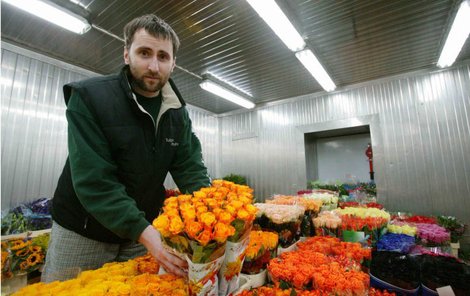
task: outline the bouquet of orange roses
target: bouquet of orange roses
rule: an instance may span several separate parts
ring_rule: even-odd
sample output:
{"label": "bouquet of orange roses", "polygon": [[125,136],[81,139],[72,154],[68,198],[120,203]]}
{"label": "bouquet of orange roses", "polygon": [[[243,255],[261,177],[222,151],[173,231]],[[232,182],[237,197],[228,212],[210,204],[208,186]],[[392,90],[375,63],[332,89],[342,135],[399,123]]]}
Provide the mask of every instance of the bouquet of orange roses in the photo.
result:
{"label": "bouquet of orange roses", "polygon": [[250,204],[252,199],[246,192],[252,190],[245,186],[237,185],[231,182],[220,180],[214,180],[211,187],[202,188],[191,195],[182,195],[167,198],[164,203],[163,212],[153,222],[153,226],[161,233],[164,244],[174,253],[186,259],[189,265],[189,291],[191,295],[218,295],[218,272],[224,263],[226,242],[229,237],[242,234],[247,224],[254,219],[256,208]]}

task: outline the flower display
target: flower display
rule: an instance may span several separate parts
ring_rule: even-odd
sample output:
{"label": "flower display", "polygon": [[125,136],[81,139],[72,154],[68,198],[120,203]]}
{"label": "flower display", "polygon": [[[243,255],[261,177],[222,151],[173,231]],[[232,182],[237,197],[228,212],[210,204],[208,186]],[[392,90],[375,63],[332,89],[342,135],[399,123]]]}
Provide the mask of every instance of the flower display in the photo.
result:
{"label": "flower display", "polygon": [[313,199],[322,201],[323,206],[328,209],[333,209],[337,207],[338,201],[338,196],[336,192],[329,191],[325,190],[324,191],[320,190],[316,191],[312,191],[311,193],[306,193],[299,196],[301,196],[307,199]]}
{"label": "flower display", "polygon": [[337,209],[336,211],[341,215],[348,215],[355,216],[361,218],[366,218],[371,217],[382,218],[388,221],[390,221],[390,214],[384,210],[379,209],[375,208],[363,208],[347,207],[343,209]]}
{"label": "flower display", "polygon": [[13,277],[15,274],[28,273],[38,269],[44,262],[45,254],[48,245],[42,243],[42,236],[37,238],[26,237],[22,239],[18,239],[2,242],[1,247],[2,256],[1,261],[2,277],[9,278]]}
{"label": "flower display", "polygon": [[450,232],[451,236],[451,242],[456,244],[463,235],[466,229],[467,225],[464,224],[460,222],[455,218],[457,217],[449,216],[438,216],[437,219],[439,225],[443,227],[448,231]]}
{"label": "flower display", "polygon": [[315,231],[316,235],[339,237],[339,231],[342,221],[340,216],[336,212],[332,211],[324,211],[319,213],[317,217],[313,219],[313,222],[315,227]]}
{"label": "flower display", "polygon": [[77,278],[61,282],[57,281],[49,283],[45,283],[41,282],[27,286],[15,293],[14,296],[23,296],[36,295],[40,296],[59,295],[98,295],[143,296],[152,295],[156,296],[173,295],[187,295],[188,287],[184,279],[171,274],[157,275],[146,272],[142,274],[140,270],[145,270],[145,266],[149,266],[143,262],[150,263],[148,255],[123,262],[118,262],[108,263],[99,269],[86,271],[82,272]]}
{"label": "flower display", "polygon": [[337,294],[342,295],[348,293],[351,295],[364,295],[369,286],[369,275],[357,270],[346,268],[338,262],[321,253],[308,250],[289,252],[283,253],[277,258],[272,259],[268,265],[268,269],[276,287],[286,288],[287,287],[293,287],[299,289],[312,289],[319,290],[326,294]]}
{"label": "flower display", "polygon": [[[256,288],[248,291],[243,291],[239,296],[289,296],[293,295],[302,296],[321,296],[326,295],[318,290],[306,290],[284,289],[276,288],[263,286],[263,287]],[[373,296],[395,296],[396,294],[392,292],[388,292],[387,290],[379,290],[371,287],[366,295]]]}
{"label": "flower display", "polygon": [[404,234],[410,236],[415,236],[417,231],[417,228],[414,226],[407,224],[406,224],[399,222],[395,222],[393,223],[389,223],[387,226],[387,228],[388,232],[398,234]]}
{"label": "flower display", "polygon": [[431,224],[435,224],[437,223],[437,219],[433,217],[424,216],[418,215],[412,215],[414,216],[407,217],[402,220],[409,223],[422,223]]}
{"label": "flower display", "polygon": [[[202,188],[191,195],[186,194],[168,198],[164,201],[163,212],[153,222],[153,226],[161,233],[164,243],[171,251],[187,260],[189,265],[189,286],[191,294],[214,294],[218,289],[217,281],[221,281],[221,289],[231,289],[229,282],[236,283],[237,278],[232,281],[240,272],[248,239],[248,235],[258,209],[252,205],[253,198],[252,189],[245,185],[239,185],[229,181],[219,180],[213,180],[211,187]],[[217,276],[220,268],[221,275]]]}
{"label": "flower display", "polygon": [[276,252],[278,244],[278,234],[273,232],[255,231],[251,231],[248,246],[245,251],[246,256],[242,268],[242,272],[246,274],[256,274],[260,272],[265,269],[270,260],[276,256]]}
{"label": "flower display", "polygon": [[369,246],[375,247],[376,242],[385,231],[385,227],[390,220],[390,214],[383,210],[375,208],[360,208],[347,207],[347,208],[334,210],[341,215],[343,238],[344,240],[359,241],[366,240]]}
{"label": "flower display", "polygon": [[388,233],[381,237],[377,244],[377,250],[382,251],[394,251],[402,253],[408,253],[415,244],[415,237],[404,234]]}
{"label": "flower display", "polygon": [[368,248],[363,248],[359,243],[343,242],[337,238],[333,237],[324,237],[318,236],[310,238],[303,242],[299,242],[297,245],[298,250],[309,250],[321,253],[329,256],[344,257],[349,258],[355,261],[360,264],[364,259],[371,259],[371,250]]}
{"label": "flower display", "polygon": [[255,224],[259,225],[262,230],[273,231],[277,232],[279,235],[279,244],[282,248],[286,248],[292,245],[300,238],[301,222],[304,215],[305,209],[303,206],[297,205],[283,205],[260,203],[256,203],[255,206],[258,210]]}
{"label": "flower display", "polygon": [[444,228],[436,224],[422,223],[416,223],[415,225],[417,228],[417,236],[421,241],[422,244],[429,247],[438,246],[442,246],[450,243],[450,233]]}
{"label": "flower display", "polygon": [[293,196],[279,195],[275,195],[272,200],[267,200],[264,202],[268,204],[289,205],[302,205],[305,209],[304,215],[302,219],[301,226],[301,235],[305,237],[312,236],[314,235],[315,231],[313,224],[312,219],[316,217],[322,206],[322,201],[317,199],[307,199],[301,196]]}

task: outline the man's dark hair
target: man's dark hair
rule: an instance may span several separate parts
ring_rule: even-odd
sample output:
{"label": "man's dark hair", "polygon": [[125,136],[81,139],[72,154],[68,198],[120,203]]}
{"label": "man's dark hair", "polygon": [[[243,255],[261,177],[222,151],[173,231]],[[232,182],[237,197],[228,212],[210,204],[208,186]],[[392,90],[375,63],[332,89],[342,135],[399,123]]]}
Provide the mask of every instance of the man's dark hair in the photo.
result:
{"label": "man's dark hair", "polygon": [[129,50],[134,38],[135,33],[140,29],[144,28],[148,33],[157,38],[163,38],[161,39],[171,40],[173,47],[173,57],[175,57],[179,47],[180,43],[179,39],[177,35],[170,25],[160,18],[152,14],[148,14],[134,19],[125,25],[124,30],[125,47]]}

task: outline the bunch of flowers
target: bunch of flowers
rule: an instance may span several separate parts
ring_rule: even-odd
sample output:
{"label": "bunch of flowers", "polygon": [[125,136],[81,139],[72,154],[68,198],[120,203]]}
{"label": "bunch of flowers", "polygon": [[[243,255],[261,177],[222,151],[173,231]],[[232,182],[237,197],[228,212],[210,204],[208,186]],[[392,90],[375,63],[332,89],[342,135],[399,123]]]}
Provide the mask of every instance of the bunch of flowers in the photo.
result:
{"label": "bunch of flowers", "polygon": [[371,250],[368,248],[363,248],[359,243],[343,242],[337,238],[333,237],[324,237],[318,236],[310,238],[303,242],[299,242],[297,245],[298,250],[309,250],[322,253],[323,254],[339,258],[340,257],[345,257],[353,260],[359,264],[363,261],[371,258]]}
{"label": "bunch of flowers", "polygon": [[417,231],[417,228],[414,226],[400,222],[399,222],[388,223],[387,228],[388,232],[398,234],[404,234],[410,236],[415,236]]}
{"label": "bunch of flowers", "polygon": [[2,256],[1,261],[2,277],[10,278],[16,274],[24,273],[28,273],[38,269],[44,261],[45,255],[45,250],[30,237],[27,237],[23,239],[18,239],[2,242],[1,247]]}
{"label": "bunch of flowers", "polygon": [[[373,247],[374,247],[377,241],[385,231],[385,227],[390,220],[390,214],[383,210],[375,208],[356,208],[348,207],[350,208],[339,209],[335,210],[341,215],[342,222],[343,238],[348,241],[351,235],[353,241],[363,239],[367,239],[368,244]],[[363,233],[364,237],[357,236],[357,232]]]}
{"label": "bunch of flowers", "polygon": [[422,223],[431,224],[435,224],[437,223],[437,219],[435,217],[431,217],[418,215],[414,215],[414,216],[407,217],[403,219],[404,222],[413,223]]}
{"label": "bunch of flowers", "polygon": [[252,204],[253,198],[252,189],[244,185],[239,185],[232,182],[221,180],[213,180],[212,187],[202,188],[191,195],[181,195],[166,199],[164,203],[163,212],[153,221],[153,225],[162,235],[164,243],[174,252],[188,261],[189,265],[190,294],[217,293],[217,273],[221,270],[223,285],[237,276],[240,272],[244,257],[244,250],[248,242],[248,235],[255,217],[257,209]]}
{"label": "bunch of flowers", "polygon": [[340,217],[336,212],[332,211],[324,211],[319,213],[317,217],[313,219],[314,227],[315,225],[315,231],[316,235],[339,237],[339,231],[342,221]]}
{"label": "bunch of flowers", "polygon": [[377,250],[382,251],[393,251],[403,253],[408,253],[415,244],[415,237],[404,234],[388,233],[381,237],[377,244]]}
{"label": "bunch of flowers", "polygon": [[313,199],[322,201],[322,205],[323,205],[322,209],[325,210],[330,210],[336,208],[338,203],[338,196],[336,192],[329,191],[325,190],[324,191],[320,190],[316,191],[314,189],[311,193],[307,193],[300,195],[303,197],[307,199]]}
{"label": "bunch of flowers", "polygon": [[417,228],[417,236],[420,240],[421,244],[428,247],[442,246],[450,244],[450,233],[444,228],[436,224],[422,223],[416,223],[415,225]]}
{"label": "bunch of flowers", "polygon": [[451,242],[456,244],[463,235],[466,229],[466,225],[460,222],[455,218],[457,217],[449,216],[438,216],[437,218],[438,224],[446,229],[450,232],[451,236]]}
{"label": "bunch of flowers", "polygon": [[[320,296],[325,295],[321,291],[317,290],[306,290],[284,289],[276,288],[263,286],[263,287],[256,288],[248,291],[246,290],[239,294],[241,296],[289,296],[293,295],[302,296]],[[366,295],[373,296],[395,296],[396,294],[392,292],[388,292],[387,290],[379,290],[371,287]]]}
{"label": "bunch of flowers", "polygon": [[[124,262],[120,262],[106,263],[102,268],[82,272],[77,278],[61,282],[57,281],[50,283],[44,283],[42,282],[27,286],[20,290],[13,295],[17,296],[38,295],[38,296],[63,295],[100,295],[143,296],[152,295],[156,296],[173,295],[187,295],[188,287],[184,279],[170,274],[160,275],[153,274],[146,272],[142,274],[140,270],[144,271],[150,261],[148,255]],[[153,268],[147,271],[153,272]]]}
{"label": "bunch of flowers", "polygon": [[304,215],[305,209],[303,206],[297,205],[283,205],[260,203],[256,203],[255,206],[258,210],[255,223],[263,230],[274,231],[279,234],[279,244],[282,248],[286,248],[292,245],[300,238],[301,222]]}
{"label": "bunch of flowers", "polygon": [[160,266],[153,256],[149,252],[148,254],[140,257],[135,258],[134,260],[137,264],[137,269],[140,274],[147,273],[153,274],[157,274],[159,271]]}
{"label": "bunch of flowers", "polygon": [[342,209],[346,208],[347,207],[360,207],[360,206],[359,202],[353,201],[347,201],[343,202],[339,202],[338,207]]}
{"label": "bunch of flowers", "polygon": [[242,272],[246,274],[255,274],[259,273],[264,269],[265,269],[270,259],[274,258],[277,254],[278,238],[278,233],[259,231],[251,231],[248,246],[245,251],[246,256],[242,268]]}
{"label": "bunch of flowers", "polygon": [[301,229],[301,235],[305,237],[312,236],[314,235],[315,231],[312,221],[312,219],[316,217],[320,210],[322,205],[322,201],[317,199],[307,199],[301,196],[295,196],[275,195],[272,200],[266,200],[266,203],[270,204],[287,205],[302,205],[305,209],[304,217],[302,218]]}
{"label": "bunch of flowers", "polygon": [[321,253],[308,250],[301,250],[293,252],[287,252],[282,254],[277,258],[272,259],[268,266],[268,270],[276,287],[285,288],[292,287],[298,289],[307,290],[311,289],[318,290],[324,294],[343,295],[364,295],[369,287],[369,276],[362,272],[345,266],[335,260]]}

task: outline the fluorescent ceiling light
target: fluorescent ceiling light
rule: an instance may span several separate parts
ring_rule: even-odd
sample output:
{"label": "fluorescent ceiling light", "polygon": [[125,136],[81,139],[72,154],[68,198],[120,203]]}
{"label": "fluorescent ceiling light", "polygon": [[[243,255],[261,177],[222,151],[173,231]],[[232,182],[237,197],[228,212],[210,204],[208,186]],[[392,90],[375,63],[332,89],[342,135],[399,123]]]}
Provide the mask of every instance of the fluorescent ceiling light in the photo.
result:
{"label": "fluorescent ceiling light", "polygon": [[327,91],[333,91],[336,87],[336,86],[323,67],[311,50],[307,49],[302,51],[295,53],[295,55],[300,61],[304,66],[312,75],[323,88]]}
{"label": "fluorescent ceiling light", "polygon": [[56,5],[41,1],[37,0],[1,0],[25,11],[64,28],[78,34],[82,34],[88,31],[91,27],[87,20],[64,9]]}
{"label": "fluorescent ceiling light", "polygon": [[252,102],[238,95],[233,92],[228,90],[213,82],[209,80],[204,80],[200,85],[201,88],[214,94],[220,97],[232,102],[248,109],[254,108],[255,104]]}
{"label": "fluorescent ceiling light", "polygon": [[295,52],[304,48],[306,44],[303,39],[274,0],[247,0],[247,1],[259,15],[285,44],[290,50]]}
{"label": "fluorescent ceiling light", "polygon": [[470,0],[464,0],[461,4],[453,22],[452,26],[448,35],[446,41],[439,58],[437,65],[442,68],[452,65],[460,52],[467,38],[470,33],[470,25],[469,21],[470,17]]}

